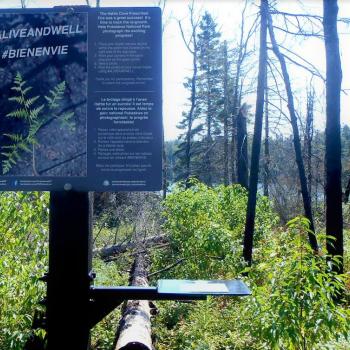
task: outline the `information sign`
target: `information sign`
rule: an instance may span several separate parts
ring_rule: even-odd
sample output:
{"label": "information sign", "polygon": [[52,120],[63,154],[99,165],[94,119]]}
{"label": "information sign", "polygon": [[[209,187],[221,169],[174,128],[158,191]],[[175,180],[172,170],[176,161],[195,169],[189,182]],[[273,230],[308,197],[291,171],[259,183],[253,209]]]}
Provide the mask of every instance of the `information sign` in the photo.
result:
{"label": "information sign", "polygon": [[242,296],[249,295],[252,293],[250,291],[243,281],[236,279],[238,280],[171,280],[158,280],[158,293],[163,294],[171,295],[172,294],[205,295]]}
{"label": "information sign", "polygon": [[162,110],[161,13],[159,8],[110,8],[67,7],[46,9],[0,10],[0,190],[53,190],[142,191],[159,190],[161,186],[162,150]]}

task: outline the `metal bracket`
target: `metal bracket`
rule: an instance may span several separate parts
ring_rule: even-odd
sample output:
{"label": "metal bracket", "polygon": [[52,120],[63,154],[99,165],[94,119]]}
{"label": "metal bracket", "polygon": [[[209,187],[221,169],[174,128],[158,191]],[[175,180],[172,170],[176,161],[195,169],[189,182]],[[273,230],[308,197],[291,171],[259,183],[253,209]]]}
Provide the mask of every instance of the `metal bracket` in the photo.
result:
{"label": "metal bracket", "polygon": [[90,329],[94,326],[124,301],[131,300],[205,300],[208,295],[219,296],[246,296],[252,294],[243,281],[237,279],[234,280],[160,280],[157,287],[122,286],[114,287],[90,287],[89,323]]}
{"label": "metal bracket", "polygon": [[91,329],[94,326],[99,322],[123,302],[129,300],[204,300],[208,297],[205,295],[180,293],[175,295],[170,293],[159,293],[157,287],[146,287],[124,286],[119,286],[117,287],[90,287],[90,294],[89,317],[89,325]]}

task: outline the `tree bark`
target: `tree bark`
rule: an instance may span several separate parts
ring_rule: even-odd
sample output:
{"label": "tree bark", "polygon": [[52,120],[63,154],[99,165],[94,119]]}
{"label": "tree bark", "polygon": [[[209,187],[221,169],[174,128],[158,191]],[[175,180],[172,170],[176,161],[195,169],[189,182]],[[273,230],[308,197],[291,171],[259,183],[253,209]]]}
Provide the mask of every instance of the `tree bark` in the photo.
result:
{"label": "tree bark", "polygon": [[269,189],[270,173],[269,169],[270,161],[269,140],[269,97],[267,85],[267,81],[266,83],[265,100],[265,129],[264,150],[264,171],[263,178],[264,196],[269,196]]}
{"label": "tree bark", "polygon": [[307,185],[307,181],[303,159],[300,139],[297,118],[294,106],[294,100],[289,76],[284,56],[281,53],[274,34],[272,18],[271,14],[268,11],[268,25],[273,51],[279,61],[281,68],[288,100],[288,106],[293,132],[293,142],[298,170],[305,215],[310,223],[310,232],[308,234],[310,245],[314,250],[318,250],[318,245],[316,240],[311,204],[311,200]]}
{"label": "tree bark", "polygon": [[207,185],[212,187],[212,169],[213,171],[212,162],[212,146],[213,142],[212,135],[212,124],[214,116],[212,104],[211,90],[210,75],[210,71],[211,63],[209,59],[207,61],[207,69],[206,73],[207,77],[207,90],[208,88],[206,99],[207,97],[207,108],[206,125],[207,129],[206,142],[205,156],[204,156],[206,172],[205,176]]}
{"label": "tree bark", "polygon": [[228,129],[229,107],[229,102],[228,81],[229,69],[228,56],[227,47],[227,43],[225,40],[224,45],[224,185],[227,186],[229,185],[229,160],[228,149],[229,145],[228,134]]}
{"label": "tree bark", "polygon": [[307,175],[308,181],[308,189],[312,199],[312,179],[313,181],[312,174],[312,143],[314,134],[314,130],[313,123],[314,117],[313,113],[314,109],[314,104],[315,92],[312,86],[310,86],[310,91],[307,92],[307,113],[306,118],[305,135],[305,139],[304,148],[306,152]]}
{"label": "tree bark", "polygon": [[195,115],[197,95],[198,57],[197,33],[198,21],[195,20],[194,13],[194,0],[189,6],[190,17],[191,31],[191,36],[189,40],[186,40],[184,32],[180,20],[179,23],[180,31],[185,45],[187,49],[192,56],[192,67],[193,71],[191,79],[191,87],[190,106],[190,110],[188,116],[188,122],[186,135],[185,156],[185,172],[184,177],[187,181],[191,175],[192,146],[193,136],[192,132]]}
{"label": "tree bark", "polygon": [[350,177],[349,179],[345,190],[344,197],[344,203],[348,203],[349,202],[350,192]]}
{"label": "tree bark", "polygon": [[235,74],[232,106],[231,131],[231,164],[232,168],[231,175],[232,183],[237,183],[237,165],[238,159],[236,158],[237,154],[236,146],[237,120],[239,109],[240,101],[240,91],[241,83],[240,85],[241,77],[242,65],[245,57],[248,38],[245,43],[244,40],[245,12],[247,5],[247,1],[242,12],[241,20],[240,35],[240,40],[238,56],[236,64]]}
{"label": "tree bark", "polygon": [[164,127],[163,125],[162,136],[162,179],[162,198],[165,199],[166,199],[167,193],[167,188],[168,184],[167,177],[167,173],[168,167],[167,162],[166,151],[165,146],[166,148],[165,142]]}
{"label": "tree bark", "polygon": [[[117,340],[115,350],[153,350],[151,334],[151,309],[150,302],[146,300],[129,300],[124,305],[124,309],[122,319],[120,320],[117,332]],[[148,286],[149,260],[147,255],[138,253],[135,258],[131,274],[130,283],[133,286],[139,286],[144,287]]]}
{"label": "tree bark", "polygon": [[[105,260],[112,257],[113,256],[127,252],[136,249],[139,245],[140,243],[136,241],[130,241],[132,242],[123,243],[100,249],[94,250],[93,255],[95,256],[99,256],[100,258]],[[146,238],[144,242],[142,244],[147,248],[155,245],[168,243],[168,239],[166,235],[162,234],[158,236],[153,236]]]}
{"label": "tree bark", "polygon": [[254,132],[252,150],[249,186],[249,192],[247,208],[244,238],[243,257],[250,266],[252,262],[253,237],[256,211],[257,189],[259,170],[259,163],[261,143],[264,102],[264,94],[266,77],[267,59],[267,45],[266,41],[267,33],[267,22],[268,0],[261,0],[260,5],[260,14],[261,18],[260,35],[259,64],[258,82],[257,91]]}
{"label": "tree bark", "polygon": [[248,112],[246,104],[243,104],[239,111],[237,118],[237,182],[242,186],[248,189],[248,156],[247,133],[247,116]]}
{"label": "tree bark", "polygon": [[[341,63],[339,49],[339,41],[337,29],[337,21],[338,9],[337,0],[324,0],[323,5],[324,12],[323,17],[326,57],[326,133],[325,137],[326,151],[325,159],[326,165],[326,234],[335,237],[335,241],[327,241],[327,247],[328,253],[334,256],[337,255],[343,259],[344,250],[343,243],[343,225],[342,202],[341,171],[342,171],[341,158],[340,108],[340,99],[342,76]],[[344,272],[342,261],[340,266],[334,269],[340,273]]]}

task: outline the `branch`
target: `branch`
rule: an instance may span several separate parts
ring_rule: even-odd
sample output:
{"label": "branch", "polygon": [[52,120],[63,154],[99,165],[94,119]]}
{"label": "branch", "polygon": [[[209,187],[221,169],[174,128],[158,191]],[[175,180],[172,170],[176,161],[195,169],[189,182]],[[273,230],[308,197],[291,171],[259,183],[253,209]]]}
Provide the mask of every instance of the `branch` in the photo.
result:
{"label": "branch", "polygon": [[158,271],[148,274],[148,278],[170,270],[175,267],[184,262],[188,258],[181,258],[174,263]]}
{"label": "branch", "polygon": [[67,163],[80,157],[87,154],[85,153],[87,152],[83,152],[78,154],[77,154],[69,158],[49,167],[42,170],[38,171],[38,174],[41,175],[44,173],[57,167]]}
{"label": "branch", "polygon": [[281,45],[279,45],[279,47],[295,56],[299,59],[301,60],[311,67],[312,69],[309,68],[296,61],[288,56],[284,53],[281,53],[282,55],[293,63],[303,68],[311,73],[311,74],[316,76],[323,80],[325,83],[325,79],[316,67],[311,63],[307,60],[305,59],[301,56],[287,48]]}
{"label": "branch", "polygon": [[303,32],[292,32],[281,27],[274,25],[274,29],[276,29],[280,31],[282,31],[287,34],[298,36],[309,37],[314,37],[322,39],[325,37],[321,34],[313,32],[309,33]]}

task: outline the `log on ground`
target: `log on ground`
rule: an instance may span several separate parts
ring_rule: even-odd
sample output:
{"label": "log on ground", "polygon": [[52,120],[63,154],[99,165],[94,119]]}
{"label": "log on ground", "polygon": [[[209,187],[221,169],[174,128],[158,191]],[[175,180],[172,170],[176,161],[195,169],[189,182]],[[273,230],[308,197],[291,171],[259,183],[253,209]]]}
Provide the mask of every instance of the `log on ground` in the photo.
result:
{"label": "log on ground", "polygon": [[[153,350],[151,331],[151,316],[154,306],[150,301],[130,300],[124,304],[123,310],[123,315],[118,328],[116,345],[115,350]],[[149,260],[147,256],[143,253],[137,253],[130,276],[130,284],[133,286],[148,286]]]}

